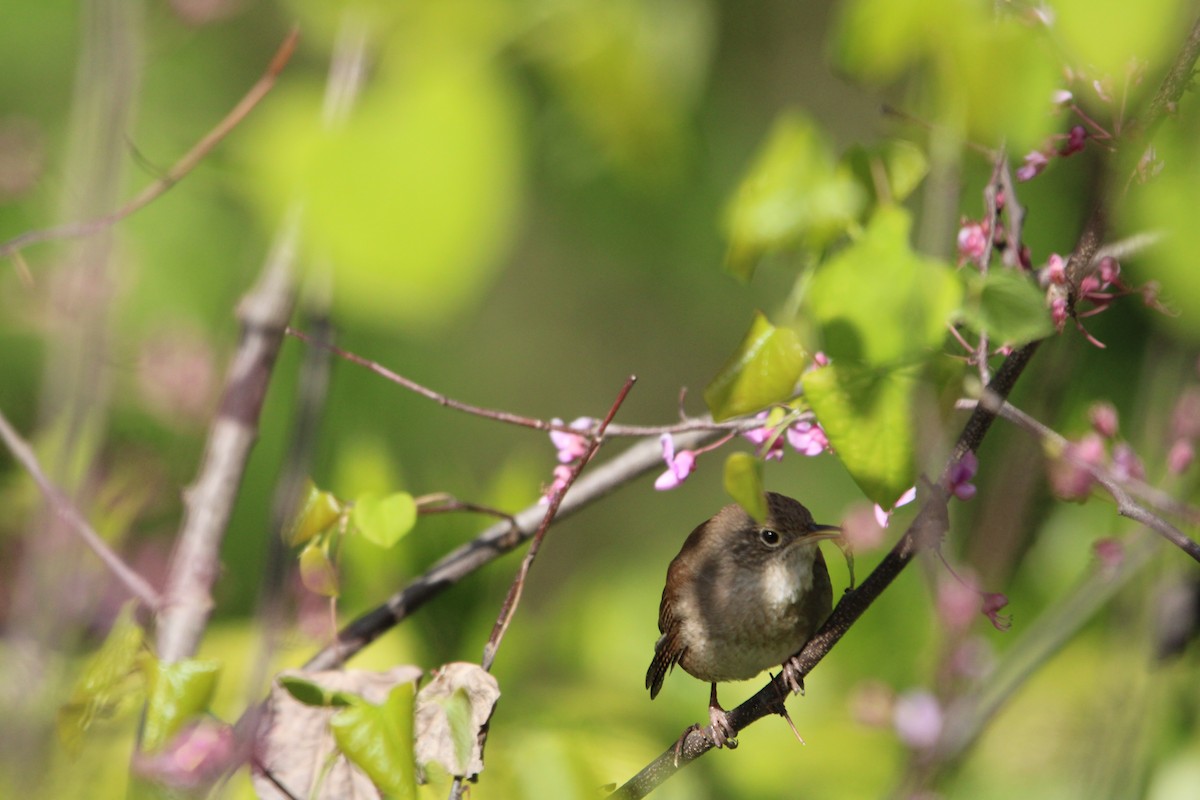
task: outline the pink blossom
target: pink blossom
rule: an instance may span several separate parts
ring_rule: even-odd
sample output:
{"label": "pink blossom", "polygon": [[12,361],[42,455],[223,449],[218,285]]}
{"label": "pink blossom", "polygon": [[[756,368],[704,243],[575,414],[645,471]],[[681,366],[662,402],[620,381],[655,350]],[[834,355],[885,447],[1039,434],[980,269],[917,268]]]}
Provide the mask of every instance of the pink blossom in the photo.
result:
{"label": "pink blossom", "polygon": [[1112,455],[1113,471],[1119,480],[1143,480],[1145,476],[1144,468],[1140,459],[1131,445],[1126,442],[1119,442],[1114,446]]}
{"label": "pink blossom", "polygon": [[1067,105],[1073,101],[1073,93],[1070,91],[1065,89],[1061,89],[1053,92],[1051,99],[1053,104],[1058,105]]}
{"label": "pink blossom", "polygon": [[936,609],[939,620],[951,631],[958,633],[965,631],[974,619],[979,609],[979,594],[977,590],[963,581],[955,577],[949,576],[939,581],[936,597]]}
{"label": "pink blossom", "polygon": [[818,351],[813,356],[813,363],[818,367],[822,367],[827,365],[831,362],[827,355],[822,351]]}
{"label": "pink blossom", "polygon": [[544,505],[548,504],[551,497],[565,490],[572,473],[572,468],[564,464],[560,464],[555,467],[553,473],[554,477],[552,483],[544,489],[543,494],[539,501],[540,504]]}
{"label": "pink blossom", "polygon": [[1094,541],[1093,550],[1105,571],[1109,573],[1115,572],[1121,565],[1124,559],[1125,551],[1123,544],[1118,540],[1113,538],[1104,538]]}
{"label": "pink blossom", "polygon": [[691,473],[694,469],[696,456],[693,451],[685,450],[676,453],[670,434],[664,433],[661,437],[664,459],[668,467],[667,471],[657,478],[654,485],[657,490],[663,491],[675,488],[681,484]]}
{"label": "pink blossom", "polygon": [[1069,316],[1067,298],[1064,292],[1052,292],[1050,303],[1051,316],[1057,330],[1061,333]]}
{"label": "pink blossom", "polygon": [[991,622],[998,631],[1007,631],[1011,626],[1012,622],[1011,615],[1002,615],[998,613],[1008,605],[1008,598],[1002,593],[991,592],[983,594],[983,603],[981,611]]}
{"label": "pink blossom", "polygon": [[848,544],[851,551],[858,553],[866,552],[878,548],[883,542],[885,533],[883,525],[878,523],[871,508],[864,503],[857,505],[847,513],[841,524],[844,539]]}
{"label": "pink blossom", "polygon": [[1047,263],[1039,276],[1042,286],[1053,285],[1057,285],[1061,286],[1067,284],[1067,278],[1065,270],[1065,261],[1061,255],[1054,253],[1049,256]]}
{"label": "pink blossom", "polygon": [[881,528],[886,528],[890,522],[890,518],[895,511],[897,509],[912,502],[916,496],[916,488],[914,486],[905,491],[893,504],[889,510],[884,510],[879,504],[875,504],[874,508],[875,518]]}
{"label": "pink blossom", "polygon": [[901,741],[912,749],[926,749],[932,747],[937,742],[944,724],[944,718],[940,703],[933,694],[925,690],[912,690],[902,694],[896,699],[893,710],[893,725]]}
{"label": "pink blossom", "polygon": [[[588,449],[589,443],[588,438],[580,434],[559,430],[549,430],[549,436],[557,451],[558,460],[562,463],[569,463],[582,457]],[[596,421],[588,417],[580,417],[570,423],[567,427],[579,431],[589,431],[594,425]],[[550,421],[556,425],[564,425],[561,419],[555,418]]]}
{"label": "pink blossom", "polygon": [[957,245],[960,262],[968,261],[973,262],[981,261],[987,251],[989,243],[988,227],[985,222],[965,222],[959,230],[957,237]]}
{"label": "pink blossom", "polygon": [[1115,283],[1119,280],[1120,270],[1119,262],[1114,258],[1110,256],[1105,256],[1100,261],[1097,272],[1103,284],[1107,285]]}
{"label": "pink blossom", "polygon": [[825,433],[818,423],[801,419],[787,428],[786,436],[789,443],[797,452],[810,457],[819,455],[829,448],[829,442]]}
{"label": "pink blossom", "polygon": [[1172,412],[1171,429],[1175,437],[1193,440],[1200,438],[1200,386],[1191,385],[1185,389],[1176,402]]}
{"label": "pink blossom", "polygon": [[1050,463],[1050,484],[1055,495],[1064,500],[1083,500],[1088,497],[1095,480],[1089,467],[1101,466],[1106,460],[1105,442],[1103,438],[1095,432],[1088,432],[1077,442],[1068,442],[1061,457]]}
{"label": "pink blossom", "polygon": [[[784,453],[784,446],[783,437],[776,435],[776,426],[764,424],[760,427],[747,431],[742,435],[761,449],[766,444],[767,450],[761,454],[765,460],[782,460]],[[769,419],[769,412],[761,412],[755,419],[765,421]]]}
{"label": "pink blossom", "polygon": [[1064,156],[1069,156],[1084,149],[1088,135],[1086,129],[1081,125],[1074,125],[1068,133],[1066,142],[1059,150],[1059,155]]}
{"label": "pink blossom", "polygon": [[1096,402],[1089,408],[1089,419],[1094,430],[1105,438],[1112,439],[1116,435],[1119,425],[1118,412],[1112,404],[1107,402]]}
{"label": "pink blossom", "polygon": [[1167,465],[1169,472],[1174,475],[1179,475],[1187,471],[1195,457],[1194,445],[1188,440],[1182,438],[1175,441],[1168,454]]}
{"label": "pink blossom", "polygon": [[138,775],[169,787],[192,791],[206,786],[230,769],[237,757],[233,727],[211,720],[202,720],[184,728],[158,753],[139,753],[134,756],[133,768]]}
{"label": "pink blossom", "polygon": [[1016,176],[1019,181],[1024,182],[1030,180],[1042,172],[1049,163],[1047,156],[1040,151],[1035,150],[1026,155],[1023,164],[1017,171]]}
{"label": "pink blossom", "polygon": [[973,451],[968,450],[963,456],[952,464],[947,473],[946,478],[947,490],[957,498],[963,501],[969,500],[975,495],[977,488],[970,482],[977,472],[978,468],[978,459]]}

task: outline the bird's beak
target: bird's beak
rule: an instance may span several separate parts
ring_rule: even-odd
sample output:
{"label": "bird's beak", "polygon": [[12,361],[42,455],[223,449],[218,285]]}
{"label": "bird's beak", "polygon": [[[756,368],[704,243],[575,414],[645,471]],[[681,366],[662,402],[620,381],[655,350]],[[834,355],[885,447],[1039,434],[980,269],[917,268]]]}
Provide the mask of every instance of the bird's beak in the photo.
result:
{"label": "bird's beak", "polygon": [[805,538],[809,540],[814,540],[818,541],[835,539],[840,538],[842,534],[842,530],[839,526],[819,524],[813,524],[811,531]]}

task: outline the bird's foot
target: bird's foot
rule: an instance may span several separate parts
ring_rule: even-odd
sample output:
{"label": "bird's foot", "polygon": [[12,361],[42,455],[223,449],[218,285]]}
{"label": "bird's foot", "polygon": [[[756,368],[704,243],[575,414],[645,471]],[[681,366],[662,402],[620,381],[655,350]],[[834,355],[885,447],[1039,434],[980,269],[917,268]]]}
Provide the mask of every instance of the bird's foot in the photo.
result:
{"label": "bird's foot", "polygon": [[675,744],[674,749],[674,766],[678,768],[683,746],[686,740],[691,733],[702,730],[700,724],[693,724],[684,730]]}
{"label": "bird's foot", "polygon": [[804,674],[794,656],[782,665],[782,673],[783,679],[788,688],[795,694],[804,695]]}
{"label": "bird's foot", "polygon": [[726,711],[716,704],[709,707],[710,724],[706,731],[710,739],[717,748],[728,747],[733,750],[739,745],[735,737],[737,732],[730,723]]}

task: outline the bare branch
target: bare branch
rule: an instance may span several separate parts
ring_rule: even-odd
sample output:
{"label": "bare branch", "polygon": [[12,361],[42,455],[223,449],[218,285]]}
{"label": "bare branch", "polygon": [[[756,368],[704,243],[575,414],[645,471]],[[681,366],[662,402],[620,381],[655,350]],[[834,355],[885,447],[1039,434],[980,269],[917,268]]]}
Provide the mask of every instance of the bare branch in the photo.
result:
{"label": "bare branch", "polygon": [[606,416],[591,436],[587,449],[571,469],[563,485],[551,493],[543,519],[535,533],[517,574],[503,603],[496,623],[485,647],[482,662],[483,669],[490,671],[498,648],[515,612],[521,596],[526,578],[548,530],[563,499],[582,471],[594,456],[603,440],[604,432],[634,385],[636,378],[632,376],[626,381]]}
{"label": "bare branch", "polygon": [[[568,425],[494,409],[490,409],[457,400],[399,374],[379,363],[331,344],[316,341],[303,331],[289,327],[287,333],[311,346],[322,347],[343,359],[363,367],[384,378],[433,401],[444,407],[492,420],[543,431],[555,430],[571,433],[587,433],[572,428]],[[657,426],[611,424],[606,430],[607,436],[656,436],[665,433],[673,434],[694,431],[730,431],[737,432],[757,426],[744,418],[716,422],[708,416],[686,419],[676,424]]]}
{"label": "bare branch", "polygon": [[28,231],[0,244],[0,257],[10,256],[31,245],[50,241],[85,237],[106,229],[143,208],[162,195],[190,173],[200,161],[238,125],[273,87],[279,75],[293,54],[299,35],[299,29],[294,27],[273,57],[265,73],[230,112],[161,177],[115,211],[90,220],[69,223],[50,228]]}
{"label": "bare branch", "polygon": [[[1074,465],[1086,470],[1116,501],[1118,513],[1144,525],[1153,530],[1196,560],[1200,562],[1200,545],[1174,526],[1135,501],[1125,487],[1125,481],[1106,466],[1086,463],[1081,459],[1071,459]],[[1070,459],[1067,439],[1019,409],[986,391],[979,403],[1043,441],[1051,444]]]}
{"label": "bare branch", "polygon": [[241,342],[227,373],[221,403],[209,433],[201,468],[194,484],[186,491],[184,519],[170,567],[163,608],[157,623],[157,652],[162,660],[169,664],[193,655],[212,609],[211,588],[217,576],[219,552],[249,455],[258,433],[258,420],[272,371],[295,300],[293,265],[298,222],[292,218],[281,233],[257,283],[243,299],[238,314],[243,329]]}
{"label": "bare branch", "polygon": [[[471,573],[517,547],[532,536],[545,515],[545,505],[534,504],[513,515],[512,519],[491,525],[472,540],[443,557],[423,575],[395,594],[385,603],[365,613],[345,626],[339,633],[336,642],[314,655],[303,667],[307,671],[329,669],[340,665],[434,597]],[[560,504],[555,519],[561,520],[593,503],[610,492],[663,465],[661,447],[656,439],[646,439],[633,445],[611,460],[592,468],[577,480]],[[690,449],[697,448],[717,437],[718,431],[699,430],[676,434],[676,447]]]}
{"label": "bare branch", "polygon": [[60,489],[47,477],[31,447],[10,424],[6,417],[0,411],[0,435],[15,458],[31,476],[45,497],[52,510],[72,528],[130,593],[152,610],[160,608],[161,598],[149,583],[123,561],[91,526]]}

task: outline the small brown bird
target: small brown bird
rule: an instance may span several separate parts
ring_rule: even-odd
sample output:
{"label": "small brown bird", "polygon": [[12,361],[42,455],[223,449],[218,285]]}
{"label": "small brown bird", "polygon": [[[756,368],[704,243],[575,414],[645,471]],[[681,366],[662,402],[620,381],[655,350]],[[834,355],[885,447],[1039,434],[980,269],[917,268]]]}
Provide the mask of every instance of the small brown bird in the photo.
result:
{"label": "small brown bird", "polygon": [[709,709],[711,741],[719,748],[736,735],[717,699],[717,682],[749,679],[797,653],[832,612],[832,588],[829,573],[817,543],[840,536],[840,528],[815,523],[808,509],[795,500],[776,493],[767,493],[768,514],[762,522],[755,521],[739,504],[729,504],[691,533],[668,568],[659,614],[660,635],[645,680],[652,699],[658,694],[667,673],[678,663],[688,674],[712,684]]}

